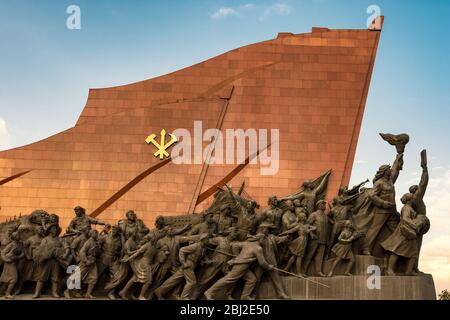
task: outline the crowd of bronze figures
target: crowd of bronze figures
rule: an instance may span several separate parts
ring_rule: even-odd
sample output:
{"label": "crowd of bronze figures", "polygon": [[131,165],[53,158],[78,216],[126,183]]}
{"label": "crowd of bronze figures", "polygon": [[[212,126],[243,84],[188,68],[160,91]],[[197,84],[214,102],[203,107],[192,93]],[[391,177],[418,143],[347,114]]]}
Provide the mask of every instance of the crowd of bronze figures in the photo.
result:
{"label": "crowd of bronze figures", "polygon": [[[34,299],[40,298],[45,286],[53,298],[90,298],[103,293],[112,299],[256,299],[261,279],[266,278],[271,282],[279,299],[289,299],[281,276],[294,276],[302,278],[334,276],[339,264],[345,264],[343,275],[351,276],[356,255],[373,255],[384,259],[384,275],[415,275],[419,273],[418,260],[423,236],[430,228],[423,199],[428,182],[426,151],[421,152],[422,177],[419,184],[412,186],[401,198],[401,209],[397,211],[394,185],[402,169],[404,149],[410,138],[406,134],[396,136],[387,134],[382,138],[396,147],[397,155],[392,165],[382,165],[376,173],[371,187],[365,187],[366,181],[352,188],[342,187],[329,204],[324,200],[331,170],[313,181],[304,181],[298,192],[283,198],[269,197],[267,207],[260,209],[255,201],[226,185],[218,190],[210,207],[201,213],[192,216],[192,222],[181,226],[176,220],[161,216],[156,219],[154,228],[148,228],[132,210],[128,211],[125,218],[113,226],[87,215],[84,208],[76,206],[75,216],[65,231],[60,227],[58,215],[41,210],[0,225],[0,242],[1,250],[0,269],[1,295],[10,300],[32,286]],[[69,270],[78,270],[80,287],[68,287]],[[326,275],[323,266],[327,259],[330,266]]]}

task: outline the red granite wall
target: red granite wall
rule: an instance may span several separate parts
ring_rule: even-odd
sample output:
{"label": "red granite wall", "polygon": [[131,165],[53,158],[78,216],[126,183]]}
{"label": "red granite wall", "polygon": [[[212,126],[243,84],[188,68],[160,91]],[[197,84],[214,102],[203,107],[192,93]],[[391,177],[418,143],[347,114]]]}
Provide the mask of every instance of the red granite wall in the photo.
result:
{"label": "red granite wall", "polygon": [[[263,205],[271,194],[283,196],[294,192],[304,179],[314,178],[331,168],[333,173],[330,179],[328,199],[334,195],[340,185],[346,185],[349,181],[380,32],[365,30],[329,30],[325,28],[313,28],[312,33],[300,34],[282,33],[275,39],[242,47],[195,65],[170,74],[136,83],[112,88],[90,90],[88,100],[75,127],[33,144],[10,150],[0,152],[0,179],[31,168],[30,173],[0,187],[0,221],[39,208],[60,214],[63,226],[73,217],[73,206],[81,205],[91,212],[137,175],[159,161],[153,155],[154,150],[143,141],[150,133],[159,133],[163,127],[168,133],[177,128],[192,129],[194,120],[202,120],[204,128],[214,128],[233,87],[221,129],[231,128],[280,129],[280,160],[278,173],[273,176],[261,176],[259,165],[249,165],[232,180],[233,187],[245,180],[247,193]],[[157,215],[186,214],[196,191],[204,191],[233,169],[234,165],[209,165],[205,179],[200,181],[201,165],[181,165],[169,164],[147,177],[101,214],[99,218],[112,222],[122,217],[127,209],[133,208],[146,223],[152,224]],[[196,211],[208,204],[206,200]]]}

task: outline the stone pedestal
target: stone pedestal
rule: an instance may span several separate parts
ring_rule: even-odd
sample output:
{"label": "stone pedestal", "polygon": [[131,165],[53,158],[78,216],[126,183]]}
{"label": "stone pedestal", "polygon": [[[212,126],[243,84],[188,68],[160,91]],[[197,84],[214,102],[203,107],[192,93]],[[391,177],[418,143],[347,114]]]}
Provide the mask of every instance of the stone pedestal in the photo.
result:
{"label": "stone pedestal", "polygon": [[[292,298],[301,300],[305,299],[366,300],[435,300],[436,296],[433,278],[430,274],[422,274],[415,276],[380,276],[380,288],[370,289],[368,283],[372,284],[373,271],[368,273],[368,268],[373,265],[378,266],[383,273],[384,263],[383,259],[376,258],[372,256],[356,256],[355,264],[352,271],[353,276],[346,276],[342,275],[346,267],[346,262],[342,262],[335,268],[335,276],[331,277],[318,277],[312,276],[307,279],[326,285],[327,287],[302,279],[294,277],[282,277],[287,292]],[[261,285],[258,294],[258,299],[276,299],[275,292],[270,279],[265,279]],[[324,272],[328,273],[334,259],[330,259],[324,263],[323,268]]]}
{"label": "stone pedestal", "polygon": [[[379,267],[382,273],[385,267],[384,264],[384,259],[373,257],[375,256],[355,255],[355,263],[351,271],[352,275],[367,275],[367,271],[369,266],[375,265]],[[334,271],[334,275],[343,275],[347,267],[348,261],[341,261],[337,266]],[[323,271],[326,275],[330,271],[331,267],[335,260],[334,258],[328,260],[323,263]],[[310,268],[311,274],[313,274],[313,270],[314,269]]]}
{"label": "stone pedestal", "polygon": [[[428,274],[417,276],[382,276],[380,289],[369,289],[367,285],[368,276],[336,276],[328,278],[314,277],[310,277],[307,279],[317,281],[330,287],[328,288],[319,285],[305,280],[293,277],[283,277],[286,290],[292,299],[303,300],[307,299],[316,300],[325,300],[329,299],[340,300],[435,300],[436,296],[434,284],[432,276]],[[259,292],[258,299],[275,299],[273,286],[270,280],[262,282]]]}

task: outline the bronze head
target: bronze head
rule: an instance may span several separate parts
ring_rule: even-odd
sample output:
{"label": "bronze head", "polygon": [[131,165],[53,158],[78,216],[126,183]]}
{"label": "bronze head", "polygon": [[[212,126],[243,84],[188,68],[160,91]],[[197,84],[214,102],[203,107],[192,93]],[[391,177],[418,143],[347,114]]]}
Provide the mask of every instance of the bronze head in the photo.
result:
{"label": "bronze head", "polygon": [[402,199],[400,199],[403,204],[407,204],[411,203],[414,199],[414,195],[411,193],[407,193],[405,194],[400,198]]}
{"label": "bronze head", "polygon": [[317,200],[316,207],[319,211],[320,210],[324,211],[326,208],[326,201],[324,200],[319,200],[318,202]]}
{"label": "bronze head", "polygon": [[129,210],[126,214],[127,219],[132,222],[135,222],[137,219],[137,217],[134,211],[133,210]]}
{"label": "bronze head", "polygon": [[271,196],[270,198],[269,196],[268,202],[269,206],[274,207],[278,206],[278,200],[276,196]]}
{"label": "bronze head", "polygon": [[303,187],[306,189],[312,190],[313,188],[314,190],[314,187],[313,183],[309,180],[305,180],[303,183]]}
{"label": "bronze head", "polygon": [[381,166],[380,166],[373,180],[373,183],[384,177],[389,179],[390,178],[392,174],[390,165],[383,165]]}
{"label": "bronze head", "polygon": [[76,206],[74,209],[74,211],[77,217],[81,217],[85,215],[85,209],[80,206]]}
{"label": "bronze head", "polygon": [[295,207],[293,201],[289,200],[287,200],[286,203],[287,206],[290,211],[294,211]]}

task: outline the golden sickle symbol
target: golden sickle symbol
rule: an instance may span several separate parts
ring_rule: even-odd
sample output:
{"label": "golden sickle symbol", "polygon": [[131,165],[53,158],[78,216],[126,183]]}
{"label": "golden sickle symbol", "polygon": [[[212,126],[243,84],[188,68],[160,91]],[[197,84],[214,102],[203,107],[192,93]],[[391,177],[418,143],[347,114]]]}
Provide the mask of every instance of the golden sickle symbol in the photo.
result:
{"label": "golden sickle symbol", "polygon": [[165,157],[169,157],[169,153],[166,150],[175,143],[179,141],[178,140],[176,136],[172,134],[168,135],[172,138],[166,144],[165,139],[166,132],[163,128],[160,133],[161,137],[160,143],[156,142],[155,137],[156,139],[156,134],[150,134],[145,141],[149,144],[153,144],[157,149],[158,150],[154,153],[155,157],[159,157],[161,160]]}

